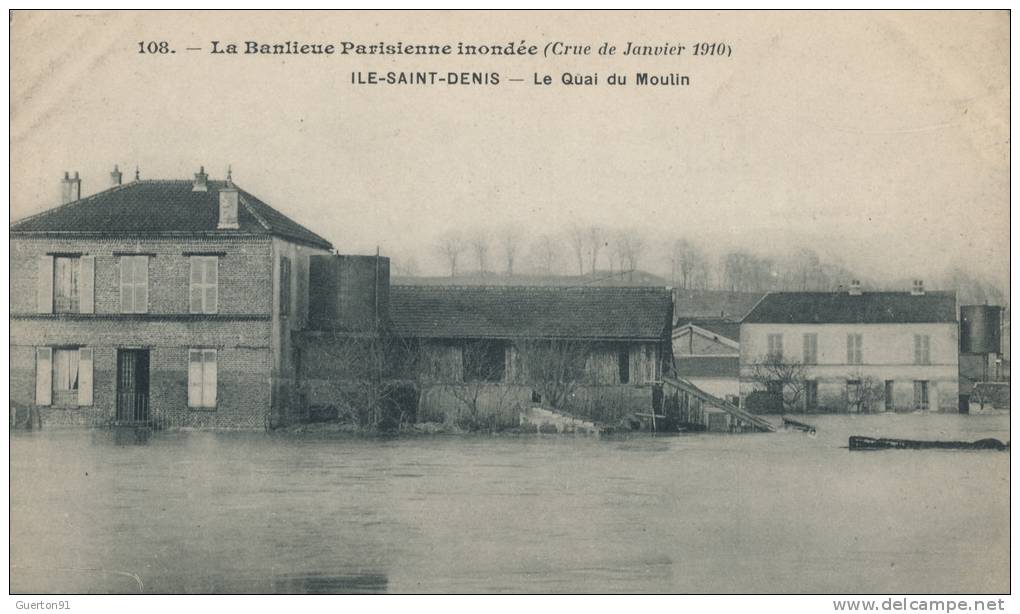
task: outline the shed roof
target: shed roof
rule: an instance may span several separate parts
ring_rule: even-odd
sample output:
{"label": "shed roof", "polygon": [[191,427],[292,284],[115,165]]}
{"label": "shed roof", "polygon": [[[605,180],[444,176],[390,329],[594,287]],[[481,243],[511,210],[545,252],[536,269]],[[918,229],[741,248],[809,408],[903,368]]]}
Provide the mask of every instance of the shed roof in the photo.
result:
{"label": "shed roof", "polygon": [[739,342],[740,336],[739,334],[740,322],[736,320],[732,320],[724,318],[708,318],[688,319],[682,318],[677,320],[677,324],[676,329],[681,329],[689,325],[692,325],[710,332],[727,339]]}
{"label": "shed roof", "polygon": [[239,187],[238,230],[217,230],[219,215],[219,191],[226,185],[225,181],[209,180],[205,191],[194,191],[192,180],[136,180],[92,195],[15,222],[10,227],[10,233],[105,233],[128,234],[170,233],[221,234],[260,234],[271,235],[328,249],[333,246],[328,241]]}
{"label": "shed roof", "polygon": [[672,313],[672,298],[668,288],[608,287],[518,287],[406,286],[394,285],[390,291],[390,315],[394,333],[411,337],[450,338],[556,338],[622,340],[658,340],[668,336]]}
{"label": "shed roof", "polygon": [[846,292],[779,292],[767,294],[745,317],[741,323],[810,324],[843,323],[848,324],[897,323],[949,323],[957,321],[955,292],[950,291],[932,291],[917,295],[907,292],[865,292],[859,295],[852,295]]}

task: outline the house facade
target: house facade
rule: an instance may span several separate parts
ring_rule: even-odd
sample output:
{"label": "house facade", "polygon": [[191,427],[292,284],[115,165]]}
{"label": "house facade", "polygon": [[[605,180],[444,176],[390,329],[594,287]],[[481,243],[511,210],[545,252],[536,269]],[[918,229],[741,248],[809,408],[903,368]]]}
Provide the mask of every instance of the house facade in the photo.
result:
{"label": "house facade", "polygon": [[[786,410],[858,412],[932,410],[955,412],[958,408],[959,345],[956,300],[954,292],[926,292],[919,281],[911,292],[864,292],[855,283],[848,292],[780,292],[767,294],[743,319],[740,329],[740,389],[742,405],[754,409],[753,398],[763,394],[786,398]],[[798,382],[782,381],[793,372]]]}
{"label": "house facade", "polygon": [[65,176],[63,205],[11,224],[11,403],[37,408],[45,424],[147,423],[173,427],[224,428],[261,428],[286,413],[291,404],[294,358],[291,333],[307,324],[308,256],[329,253],[331,244],[237,186],[231,180],[213,181],[201,170],[193,180],[137,180],[125,183],[115,168],[109,189],[81,198],[81,178]]}

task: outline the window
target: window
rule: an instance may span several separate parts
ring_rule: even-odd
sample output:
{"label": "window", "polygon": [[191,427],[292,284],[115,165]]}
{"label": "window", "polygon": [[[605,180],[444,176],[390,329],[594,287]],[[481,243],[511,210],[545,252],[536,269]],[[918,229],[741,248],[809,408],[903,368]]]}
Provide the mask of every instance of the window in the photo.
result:
{"label": "window", "polygon": [[884,406],[887,412],[894,409],[894,381],[890,380],[886,380],[884,383]]}
{"label": "window", "polygon": [[862,347],[862,334],[847,334],[847,364],[863,364]]}
{"label": "window", "polygon": [[914,335],[914,364],[925,365],[931,364],[930,351],[930,335]]}
{"label": "window", "polygon": [[782,359],[783,355],[783,334],[769,334],[767,338],[767,345],[768,351],[767,355],[772,358],[778,359]]}
{"label": "window", "polygon": [[53,404],[57,406],[76,406],[78,402],[79,376],[79,349],[54,349],[53,354],[53,373],[52,377],[53,395]]}
{"label": "window", "polygon": [[617,354],[619,381],[622,384],[626,384],[630,383],[630,357],[628,349],[620,349]]}
{"label": "window", "polygon": [[805,409],[809,411],[817,409],[818,405],[818,382],[815,380],[807,380],[805,383]]}
{"label": "window", "polygon": [[504,378],[506,357],[505,344],[501,342],[489,342],[479,341],[466,343],[463,347],[462,354],[464,381],[473,382],[501,382]]}
{"label": "window", "polygon": [[67,256],[53,258],[53,308],[55,313],[78,313],[80,308],[79,301],[80,297],[79,288],[80,258]]}
{"label": "window", "polygon": [[861,411],[863,403],[863,393],[861,380],[847,380],[846,385],[846,395],[848,407],[848,410],[859,412]]}
{"label": "window", "polygon": [[286,257],[282,257],[280,261],[280,316],[288,316],[290,312],[291,294],[291,263],[290,259]]}
{"label": "window", "polygon": [[217,314],[218,290],[218,256],[191,256],[190,261],[191,266],[190,277],[190,313]]}
{"label": "window", "polygon": [[148,283],[148,256],[121,256],[120,261],[120,287],[121,313],[147,313]]}
{"label": "window", "polygon": [[919,380],[914,382],[914,405],[915,409],[929,409],[929,382]]}
{"label": "window", "polygon": [[817,364],[817,334],[813,333],[809,333],[803,335],[803,363],[809,365],[813,365]]}
{"label": "window", "polygon": [[213,349],[190,349],[188,363],[188,406],[194,408],[215,408],[217,397],[217,351]]}

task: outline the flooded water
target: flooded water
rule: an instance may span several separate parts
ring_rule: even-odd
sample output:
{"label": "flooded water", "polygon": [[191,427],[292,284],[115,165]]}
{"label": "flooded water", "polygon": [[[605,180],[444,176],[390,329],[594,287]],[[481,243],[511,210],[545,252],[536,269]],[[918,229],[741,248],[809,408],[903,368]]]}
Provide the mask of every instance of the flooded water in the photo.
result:
{"label": "flooded water", "polygon": [[811,417],[817,436],[794,432],[601,439],[559,436],[427,437],[382,440],[274,434],[156,433],[147,442],[117,441],[109,431],[47,431],[11,434],[11,590],[15,592],[281,592],[286,593],[419,592],[892,593],[1009,592],[1009,453],[958,451],[848,452],[848,434],[939,439],[1009,438],[1008,416],[880,415]]}

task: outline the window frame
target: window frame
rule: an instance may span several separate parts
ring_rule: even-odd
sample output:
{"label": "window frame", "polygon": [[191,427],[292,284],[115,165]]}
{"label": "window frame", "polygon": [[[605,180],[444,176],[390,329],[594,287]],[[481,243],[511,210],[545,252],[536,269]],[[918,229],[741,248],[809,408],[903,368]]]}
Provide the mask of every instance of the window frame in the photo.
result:
{"label": "window frame", "polygon": [[860,333],[847,333],[847,364],[854,365],[860,365],[864,364],[863,359],[863,335]]}
{"label": "window frame", "polygon": [[818,337],[817,333],[804,333],[803,338],[803,353],[802,362],[806,365],[818,365]]}
{"label": "window frame", "polygon": [[914,334],[914,365],[931,365],[931,336],[927,334]]}
{"label": "window frame", "polygon": [[[78,407],[81,378],[80,348],[76,346],[53,346],[51,350],[50,359],[51,379],[50,383],[51,393],[51,407]],[[67,357],[68,361],[66,376],[71,374],[71,362],[73,362],[73,381],[70,388],[60,388],[62,378],[58,376],[61,362],[60,357]]]}
{"label": "window frame", "polygon": [[[219,260],[219,255],[192,255],[188,257],[190,261],[189,280],[189,312],[193,314],[218,314]],[[199,303],[200,308],[196,311],[194,298],[196,291],[200,299]],[[213,291],[211,308],[207,303],[209,289]],[[200,279],[196,281],[195,276],[196,265],[200,271]],[[213,280],[209,282],[209,270],[213,271],[211,276]],[[210,261],[213,265],[211,269],[206,266]]]}
{"label": "window frame", "polygon": [[[81,308],[81,255],[53,255],[52,284],[52,313],[79,313]],[[63,285],[59,277],[62,273],[61,262],[74,264],[70,269],[69,282],[71,286],[70,291],[70,296],[66,297],[67,305],[61,305],[62,298],[60,289]]]}
{"label": "window frame", "polygon": [[[120,255],[119,267],[120,313],[131,314],[143,314],[148,313],[149,279],[149,255]],[[135,279],[137,272],[136,267],[138,263],[143,263],[144,273],[141,281]],[[125,280],[125,264],[130,268],[131,280]],[[125,307],[125,296],[131,296],[130,306]],[[139,292],[142,298],[139,302]],[[136,303],[142,302],[141,307]]]}
{"label": "window frame", "polygon": [[784,356],[784,352],[783,333],[769,333],[767,336],[767,356],[777,360],[783,360]]}
{"label": "window frame", "polygon": [[930,395],[930,389],[929,380],[914,380],[914,408],[916,409],[925,410],[930,409],[931,402]]}
{"label": "window frame", "polygon": [[[187,365],[187,405],[189,410],[206,411],[213,411],[217,409],[218,403],[218,362],[219,356],[216,348],[200,347],[188,348]],[[208,378],[209,370],[206,363],[212,363],[212,379]],[[200,361],[193,361],[192,357],[195,353],[199,354]],[[193,370],[191,365],[196,362],[200,365],[197,370]],[[197,403],[192,391],[198,388]],[[213,357],[211,361],[207,360],[209,356]],[[197,382],[192,378],[199,377]]]}

